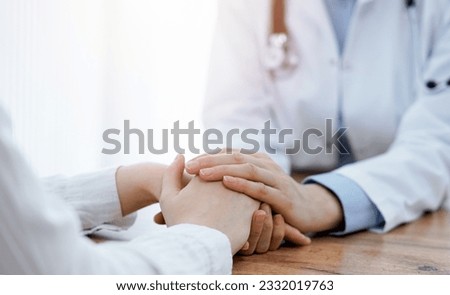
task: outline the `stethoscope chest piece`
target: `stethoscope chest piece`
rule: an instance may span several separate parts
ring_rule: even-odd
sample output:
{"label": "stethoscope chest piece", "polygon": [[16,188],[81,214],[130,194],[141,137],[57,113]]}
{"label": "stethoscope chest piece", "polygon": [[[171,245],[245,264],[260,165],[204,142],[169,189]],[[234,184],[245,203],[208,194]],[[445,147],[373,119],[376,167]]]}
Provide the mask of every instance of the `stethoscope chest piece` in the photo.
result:
{"label": "stethoscope chest piece", "polygon": [[274,33],[269,36],[267,50],[265,58],[265,65],[267,69],[271,70],[275,70],[281,68],[285,62],[287,49],[287,44],[288,38],[287,34],[281,33]]}
{"label": "stethoscope chest piece", "polygon": [[278,76],[282,76],[292,72],[297,67],[299,62],[298,57],[292,50],[290,47],[288,35],[285,33],[274,33],[269,36],[267,49],[265,54],[264,63],[265,68]]}

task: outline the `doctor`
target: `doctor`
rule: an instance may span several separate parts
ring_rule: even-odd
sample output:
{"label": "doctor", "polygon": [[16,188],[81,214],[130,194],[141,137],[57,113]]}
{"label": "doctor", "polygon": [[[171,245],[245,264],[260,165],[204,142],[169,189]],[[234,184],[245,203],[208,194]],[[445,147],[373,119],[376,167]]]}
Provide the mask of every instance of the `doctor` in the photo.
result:
{"label": "doctor", "polygon": [[[261,128],[268,119],[279,129],[293,129],[294,136],[289,140],[269,143],[278,150],[271,158],[258,155],[212,155],[198,158],[188,164],[188,171],[199,174],[205,180],[223,179],[226,186],[267,203],[289,223],[304,232],[332,231],[336,234],[346,234],[367,229],[385,233],[403,223],[415,220],[425,212],[445,206],[450,207],[450,0],[423,1],[387,0],[305,0],[301,1],[221,0],[212,57],[204,118],[207,128],[218,128],[225,132],[234,128]],[[308,136],[310,148],[323,147],[322,152],[313,154],[303,151],[290,156],[285,151],[311,127],[326,135],[326,119],[333,119],[333,133],[340,132],[335,143],[323,136]],[[290,171],[331,171],[315,175],[300,184],[287,176]],[[334,144],[342,148],[327,152],[327,148]]]}

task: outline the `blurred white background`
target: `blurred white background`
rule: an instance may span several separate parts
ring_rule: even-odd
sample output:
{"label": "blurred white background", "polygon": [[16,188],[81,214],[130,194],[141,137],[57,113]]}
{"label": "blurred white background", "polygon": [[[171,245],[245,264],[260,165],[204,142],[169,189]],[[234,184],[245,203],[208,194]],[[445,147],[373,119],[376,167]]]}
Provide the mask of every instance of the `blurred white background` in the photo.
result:
{"label": "blurred white background", "polygon": [[[143,161],[169,162],[175,156],[173,152],[159,157],[148,153],[140,157],[134,149],[131,155],[106,156],[100,152],[106,145],[101,138],[104,129],[115,128],[123,130],[123,120],[130,120],[132,127],[145,130],[171,128],[174,121],[179,120],[186,126],[193,119],[199,127],[210,48],[216,13],[216,2],[211,0],[0,0],[0,104],[12,115],[14,135],[20,148],[40,176],[56,174],[74,174],[104,167]],[[155,136],[159,143],[162,136]]]}

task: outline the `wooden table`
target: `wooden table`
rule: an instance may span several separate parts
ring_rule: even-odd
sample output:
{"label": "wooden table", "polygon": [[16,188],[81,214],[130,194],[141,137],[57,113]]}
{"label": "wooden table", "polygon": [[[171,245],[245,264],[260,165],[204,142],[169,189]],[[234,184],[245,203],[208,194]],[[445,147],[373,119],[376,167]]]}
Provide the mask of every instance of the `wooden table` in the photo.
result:
{"label": "wooden table", "polygon": [[370,274],[450,274],[450,212],[440,211],[425,216],[416,222],[402,226],[386,234],[378,234],[367,232],[358,233],[344,237],[322,237],[314,238],[311,245],[303,247],[284,247],[279,250],[265,254],[246,257],[235,256],[233,274]]}

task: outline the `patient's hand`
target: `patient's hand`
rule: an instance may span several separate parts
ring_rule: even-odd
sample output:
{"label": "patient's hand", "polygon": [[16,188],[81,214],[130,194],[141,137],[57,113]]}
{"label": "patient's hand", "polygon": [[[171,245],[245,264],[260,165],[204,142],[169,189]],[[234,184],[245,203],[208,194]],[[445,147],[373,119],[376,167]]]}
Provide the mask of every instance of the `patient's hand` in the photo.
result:
{"label": "patient's hand", "polygon": [[249,236],[253,212],[259,208],[259,202],[252,199],[240,193],[234,192],[225,188],[222,182],[206,182],[197,177],[193,178],[186,187],[183,188],[184,157],[179,156],[167,170],[164,176],[160,203],[165,222],[169,226],[186,223],[206,226],[223,232],[229,239],[231,243],[233,254],[240,250],[247,240]]}

